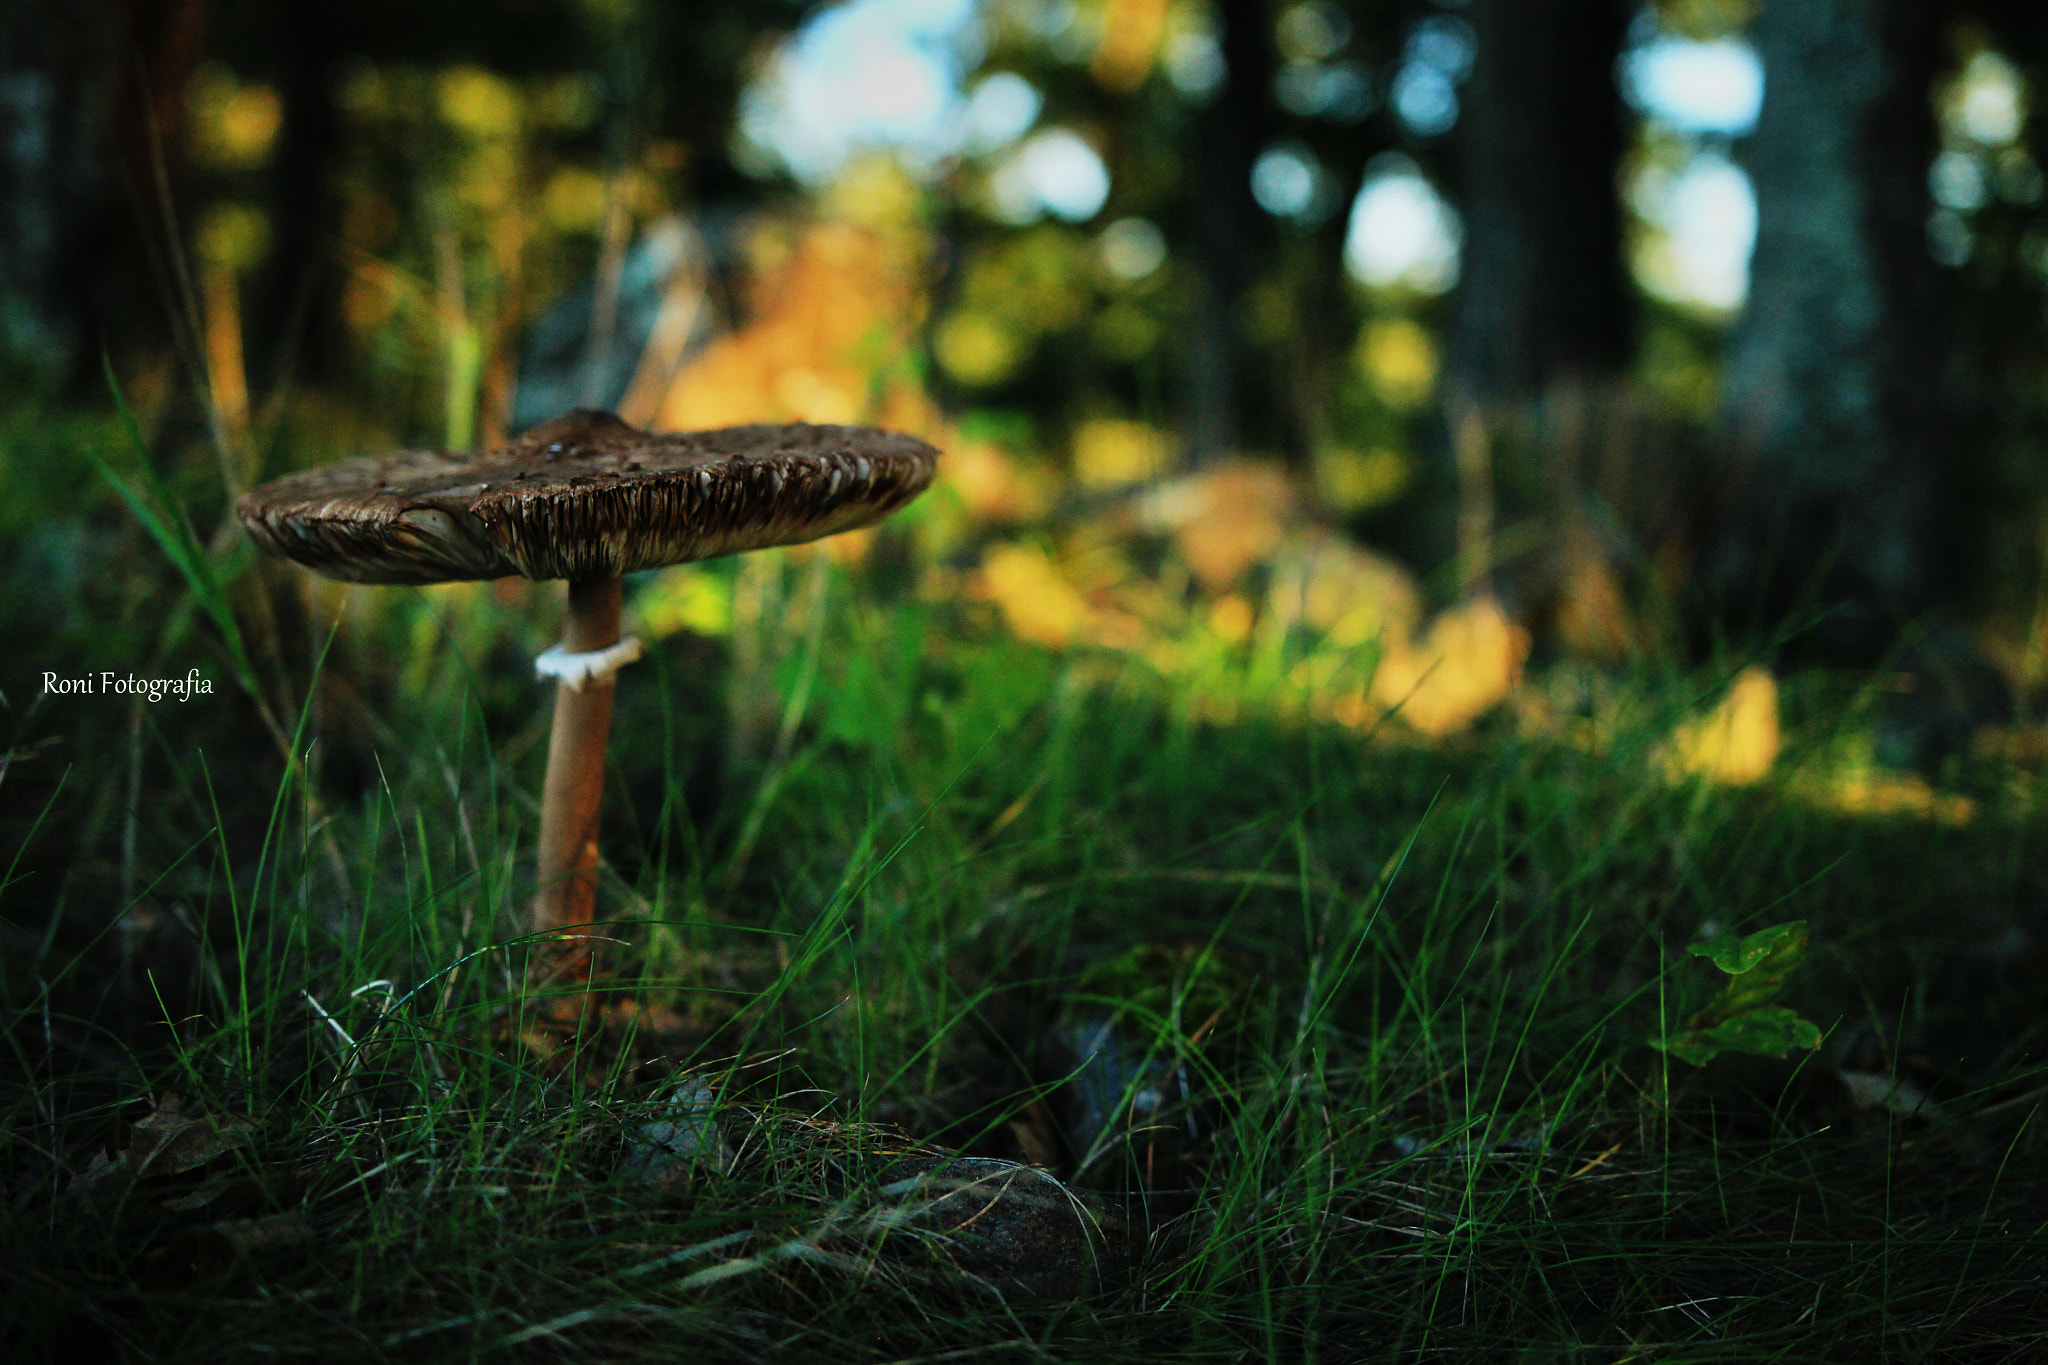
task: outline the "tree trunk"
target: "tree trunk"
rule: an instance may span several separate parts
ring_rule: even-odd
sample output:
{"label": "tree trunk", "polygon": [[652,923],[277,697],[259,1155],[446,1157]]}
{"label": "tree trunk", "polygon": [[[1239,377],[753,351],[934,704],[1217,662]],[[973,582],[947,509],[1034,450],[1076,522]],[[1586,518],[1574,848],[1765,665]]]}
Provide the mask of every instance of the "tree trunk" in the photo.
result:
{"label": "tree trunk", "polygon": [[1471,11],[1479,44],[1467,91],[1461,144],[1466,232],[1450,357],[1451,386],[1463,399],[1486,406],[1538,397],[1556,381],[1613,375],[1627,363],[1632,345],[1634,303],[1622,254],[1622,218],[1616,182],[1628,127],[1614,74],[1631,12],[1620,0],[1480,0]]}
{"label": "tree trunk", "polygon": [[1263,139],[1265,102],[1273,67],[1270,13],[1260,0],[1218,0],[1216,8],[1227,76],[1199,122],[1197,164],[1203,181],[1200,205],[1200,281],[1190,359],[1188,429],[1189,453],[1197,463],[1232,452],[1240,442],[1245,376],[1240,314],[1246,263],[1265,237],[1263,218],[1251,194],[1251,170]]}
{"label": "tree trunk", "polygon": [[184,97],[204,18],[204,0],[14,0],[0,15],[0,354],[54,382],[97,389],[100,353],[146,345],[165,332],[168,280],[153,280],[134,225],[139,214],[159,242],[167,229],[158,176],[176,179]]}
{"label": "tree trunk", "polygon": [[341,132],[337,85],[345,51],[345,7],[318,4],[279,6],[271,20],[283,115],[276,153],[268,177],[273,234],[252,334],[252,367],[256,381],[266,389],[290,378],[317,384],[334,378],[343,352],[340,314],[341,272],[336,257],[340,207],[332,180]]}
{"label": "tree trunk", "polygon": [[1794,651],[1815,661],[1868,665],[1885,653],[1903,619],[1937,602],[1953,570],[1945,535],[1943,449],[1949,414],[1942,378],[1947,282],[1927,250],[1927,170],[1937,143],[1929,89],[1946,53],[1937,7],[1926,0],[1779,0],[1764,6],[1755,32],[1766,71],[1766,97],[1745,157],[1758,197],[1758,230],[1749,298],[1727,364],[1722,415],[1739,465],[1733,514],[1707,558],[1707,580],[1734,619],[1771,629],[1810,603],[1828,614]]}

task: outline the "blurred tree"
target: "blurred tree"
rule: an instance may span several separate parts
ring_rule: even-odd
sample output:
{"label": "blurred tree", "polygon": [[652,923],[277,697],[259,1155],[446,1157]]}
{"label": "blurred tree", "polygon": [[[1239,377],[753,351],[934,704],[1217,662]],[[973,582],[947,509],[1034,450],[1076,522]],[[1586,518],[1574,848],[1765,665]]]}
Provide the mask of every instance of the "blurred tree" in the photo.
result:
{"label": "blurred tree", "polygon": [[337,105],[340,77],[352,62],[394,67],[476,66],[512,77],[588,72],[597,80],[605,113],[596,134],[605,160],[617,167],[651,139],[671,139],[685,151],[685,202],[751,193],[755,186],[732,167],[728,153],[739,93],[764,45],[815,7],[804,0],[730,0],[712,7],[568,0],[442,5],[423,10],[400,0],[368,0],[313,17],[249,6],[237,5],[243,31],[222,34],[222,53],[239,66],[276,80],[283,98],[284,125],[270,173],[276,244],[252,352],[281,358],[315,380],[336,378],[339,295],[333,263],[340,205],[332,189],[342,132]]}
{"label": "blurred tree", "polygon": [[316,382],[333,379],[342,354],[339,333],[339,274],[333,262],[338,203],[332,176],[342,129],[336,95],[345,53],[345,14],[339,6],[277,6],[267,18],[282,112],[279,142],[269,178],[272,249],[253,329],[260,341],[251,351],[258,370],[250,378],[265,386],[289,375]]}
{"label": "blurred tree", "polygon": [[16,0],[0,13],[0,354],[73,388],[96,384],[100,349],[133,344],[134,300],[164,297],[150,286],[136,215],[159,224],[152,237],[164,240],[159,174],[180,166],[183,99],[206,17],[207,0]]}
{"label": "blurred tree", "polygon": [[1732,609],[1768,625],[1789,618],[1804,600],[1827,607],[1829,616],[1800,646],[1810,656],[1839,663],[1873,663],[1888,649],[1902,620],[1935,604],[1953,584],[1955,559],[1948,518],[1950,410],[1944,361],[1950,290],[1928,247],[1928,170],[1938,143],[1929,93],[1948,56],[1945,7],[1932,0],[1801,0],[1763,6],[1754,32],[1766,72],[1765,102],[1745,159],[1758,195],[1758,231],[1749,298],[1732,343],[1724,383],[1724,423],[1738,460],[1736,507],[1706,562],[1707,582]]}
{"label": "blurred tree", "polygon": [[1268,255],[1272,227],[1252,196],[1252,170],[1267,134],[1267,95],[1274,69],[1271,7],[1263,0],[1218,0],[1215,6],[1224,71],[1223,82],[1200,119],[1200,145],[1193,150],[1200,229],[1198,266],[1200,279],[1195,335],[1191,349],[1187,440],[1191,455],[1199,461],[1230,453],[1240,444],[1243,403],[1248,380],[1241,317],[1244,288],[1252,263]]}
{"label": "blurred tree", "polygon": [[1467,400],[1488,404],[1534,397],[1562,378],[1615,377],[1630,360],[1635,303],[1622,252],[1622,215],[1616,183],[1631,124],[1614,78],[1632,10],[1625,0],[1480,0],[1470,9],[1478,46],[1461,129],[1462,195],[1466,231],[1450,353],[1452,388]]}

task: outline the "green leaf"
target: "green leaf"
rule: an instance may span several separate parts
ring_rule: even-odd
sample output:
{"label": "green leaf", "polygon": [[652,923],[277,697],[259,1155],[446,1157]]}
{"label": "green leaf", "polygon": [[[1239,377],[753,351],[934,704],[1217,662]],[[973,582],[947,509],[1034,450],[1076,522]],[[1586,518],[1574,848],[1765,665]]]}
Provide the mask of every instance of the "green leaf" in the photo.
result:
{"label": "green leaf", "polygon": [[1689,954],[1706,958],[1730,977],[1717,999],[1694,1015],[1680,1032],[1652,1041],[1650,1045],[1699,1066],[1725,1051],[1782,1057],[1795,1047],[1817,1048],[1821,1040],[1820,1028],[1785,1007],[1771,1005],[1791,972],[1804,961],[1809,943],[1805,921],[1791,921],[1738,938],[1724,937],[1689,946]]}
{"label": "green leaf", "polygon": [[1754,970],[1771,959],[1788,958],[1786,970],[1802,958],[1808,941],[1806,922],[1801,920],[1770,927],[1737,939],[1725,935],[1689,946],[1687,953],[1708,958],[1726,974],[1739,975]]}
{"label": "green leaf", "polygon": [[1675,1038],[1653,1041],[1651,1045],[1696,1065],[1703,1065],[1723,1051],[1782,1057],[1796,1048],[1817,1049],[1823,1039],[1818,1026],[1787,1007],[1775,1006],[1745,1011],[1705,1029],[1690,1029]]}

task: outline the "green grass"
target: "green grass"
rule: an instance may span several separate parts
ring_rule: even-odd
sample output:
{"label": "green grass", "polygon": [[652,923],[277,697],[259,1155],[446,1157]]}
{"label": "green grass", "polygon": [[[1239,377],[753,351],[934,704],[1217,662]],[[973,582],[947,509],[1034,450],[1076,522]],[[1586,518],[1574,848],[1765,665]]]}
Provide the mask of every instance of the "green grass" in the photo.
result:
{"label": "green grass", "polygon": [[[1018,646],[967,607],[920,601],[882,571],[743,569],[760,610],[724,641],[675,636],[622,678],[607,821],[610,988],[604,1020],[579,1035],[541,1026],[517,999],[545,694],[522,676],[553,611],[474,593],[361,592],[331,637],[288,572],[161,564],[106,500],[58,535],[125,540],[120,579],[79,589],[116,612],[111,628],[23,627],[0,812],[5,843],[2,1330],[20,1359],[707,1359],[2034,1360],[2045,1349],[2042,993],[2039,787],[2024,772],[1958,768],[1980,811],[1967,825],[1840,815],[1802,799],[1796,780],[1739,792],[1668,783],[1654,761],[1658,736],[1714,680],[1645,676],[1620,684],[1639,720],[1594,749],[1529,735],[1506,717],[1433,749],[1308,722],[1253,690],[1230,725],[1128,658]],[[960,1272],[962,1235],[934,1222],[903,1174],[926,1152],[1049,1161],[1093,1202],[1092,1289],[1009,1302]],[[1814,949],[1780,999],[1827,1032],[1819,1052],[1688,1065],[1650,1048],[1723,984],[1688,945],[1799,918]],[[32,700],[34,678],[122,653],[212,675],[213,699],[146,707],[107,697]],[[1788,691],[1794,776],[1874,726],[1853,680],[1814,678]],[[133,1137],[160,1093],[180,1095],[190,1167],[73,1181]],[[272,631],[227,662],[221,639],[169,613],[196,585]],[[724,1153],[649,1170],[648,1126],[709,1121]],[[1936,1108],[1862,1107],[1840,1071],[1910,1080]],[[300,760],[288,766],[237,679],[315,704],[277,712]],[[1123,1066],[1087,1062],[1087,1037],[1114,1037]]]}

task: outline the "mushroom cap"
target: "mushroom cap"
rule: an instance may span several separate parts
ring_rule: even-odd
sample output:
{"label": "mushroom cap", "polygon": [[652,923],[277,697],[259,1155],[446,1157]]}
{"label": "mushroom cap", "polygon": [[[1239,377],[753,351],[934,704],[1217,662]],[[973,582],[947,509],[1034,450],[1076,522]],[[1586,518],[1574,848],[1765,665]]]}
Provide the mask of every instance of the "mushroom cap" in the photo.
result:
{"label": "mushroom cap", "polygon": [[875,523],[915,497],[934,478],[937,450],[920,440],[872,428],[766,424],[655,436],[605,411],[578,410],[485,452],[408,451],[342,461],[275,480],[241,497],[235,511],[259,547],[330,577],[354,582],[412,584],[504,577],[591,580],[771,546],[800,543]]}

